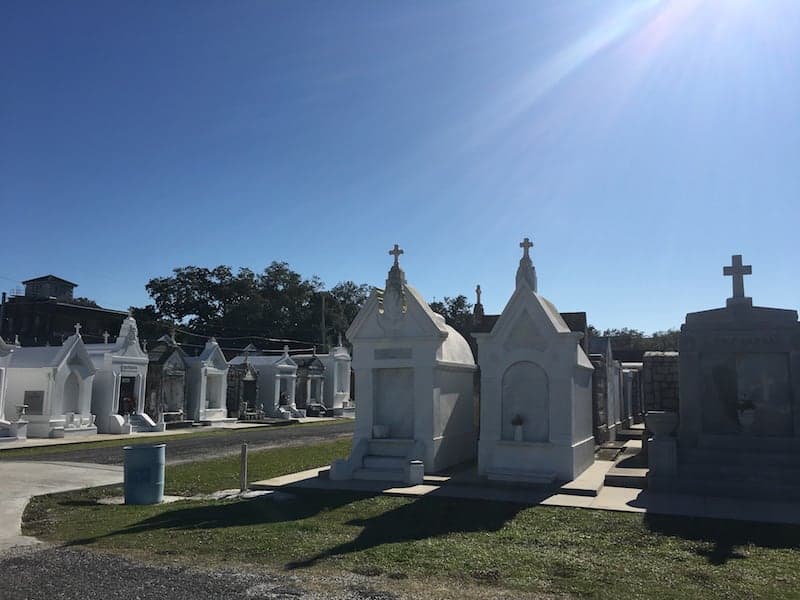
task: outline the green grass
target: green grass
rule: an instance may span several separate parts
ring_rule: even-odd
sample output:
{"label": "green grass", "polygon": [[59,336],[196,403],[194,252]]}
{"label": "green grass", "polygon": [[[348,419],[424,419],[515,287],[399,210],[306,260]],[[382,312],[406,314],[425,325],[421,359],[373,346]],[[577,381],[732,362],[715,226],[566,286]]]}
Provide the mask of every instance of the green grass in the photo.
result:
{"label": "green grass", "polygon": [[[146,507],[96,505],[94,498],[119,491],[102,488],[83,492],[39,497],[27,507],[24,530],[27,534],[141,556],[153,560],[180,560],[192,564],[249,564],[297,573],[322,573],[348,570],[386,579],[405,579],[408,586],[434,581],[455,591],[504,589],[592,598],[800,598],[800,527],[668,517],[432,497],[415,499],[336,492],[298,491],[280,501],[268,499],[223,502],[193,501]],[[312,446],[252,453],[250,464],[252,479],[269,477],[324,464],[348,452],[347,440]],[[238,457],[169,467],[166,484],[171,492],[193,493],[234,486],[238,482]]]}
{"label": "green grass", "polygon": [[[287,447],[248,453],[248,482],[258,481],[330,464],[335,458],[346,457],[351,449],[351,440],[347,438],[335,441],[299,447]],[[220,458],[176,465],[167,465],[165,473],[165,493],[172,495],[188,496],[239,487],[240,456],[238,454]]]}

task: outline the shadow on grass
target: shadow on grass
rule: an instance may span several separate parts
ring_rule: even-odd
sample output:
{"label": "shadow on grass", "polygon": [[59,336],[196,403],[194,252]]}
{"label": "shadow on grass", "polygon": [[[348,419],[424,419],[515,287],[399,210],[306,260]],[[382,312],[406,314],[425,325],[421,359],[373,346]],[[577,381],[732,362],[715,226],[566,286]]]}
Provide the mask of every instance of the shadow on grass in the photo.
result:
{"label": "shadow on grass", "polygon": [[[124,535],[136,534],[159,530],[210,530],[229,527],[236,527],[302,520],[326,511],[330,511],[365,497],[365,495],[346,492],[333,492],[326,494],[311,494],[294,497],[288,500],[276,501],[270,497],[227,503],[179,508],[176,504],[174,510],[168,509],[164,512],[145,519],[131,526],[99,536],[74,540],[66,545],[85,545],[107,538]],[[72,501],[66,500],[65,504],[70,505]]]}
{"label": "shadow on grass", "polygon": [[356,539],[321,552],[308,559],[287,564],[288,570],[309,567],[324,559],[361,551],[387,544],[421,540],[456,533],[481,532],[496,532],[521,511],[528,507],[524,505],[501,502],[491,502],[426,496],[372,518],[352,520],[347,524],[364,527]]}
{"label": "shadow on grass", "polygon": [[800,526],[688,517],[645,514],[644,525],[653,532],[694,541],[702,543],[695,551],[699,555],[705,557],[711,565],[722,565],[731,560],[746,559],[747,555],[736,548],[751,545],[774,549],[800,549]]}

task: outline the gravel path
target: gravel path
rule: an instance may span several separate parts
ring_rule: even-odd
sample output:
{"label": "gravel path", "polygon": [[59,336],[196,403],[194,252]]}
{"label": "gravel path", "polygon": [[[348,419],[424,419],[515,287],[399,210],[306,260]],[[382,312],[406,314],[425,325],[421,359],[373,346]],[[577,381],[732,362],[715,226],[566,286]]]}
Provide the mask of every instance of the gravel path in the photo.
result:
{"label": "gravel path", "polygon": [[[210,436],[199,436],[191,435],[177,436],[166,443],[166,459],[168,464],[193,461],[239,453],[242,442],[248,442],[250,450],[256,450],[283,446],[304,445],[351,436],[355,423],[351,419],[317,425],[277,426],[230,430]],[[36,454],[30,457],[12,458],[16,460],[87,462],[99,464],[121,465],[123,461],[122,446],[107,448],[77,448],[73,451]]]}
{"label": "gravel path", "polygon": [[158,565],[146,564],[116,555],[74,548],[39,546],[13,549],[0,553],[0,571],[3,575],[0,590],[2,600],[133,600],[237,600],[395,600],[401,597],[393,593],[376,589],[374,583],[361,576],[347,573],[331,578],[276,575],[253,569],[201,569],[175,565]]}

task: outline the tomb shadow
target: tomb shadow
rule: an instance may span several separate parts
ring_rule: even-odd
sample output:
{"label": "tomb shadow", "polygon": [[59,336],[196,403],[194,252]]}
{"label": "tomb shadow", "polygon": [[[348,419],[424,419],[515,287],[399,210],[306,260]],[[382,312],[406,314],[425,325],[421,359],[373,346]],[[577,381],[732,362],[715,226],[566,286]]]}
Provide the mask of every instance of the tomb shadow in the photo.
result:
{"label": "tomb shadow", "polygon": [[[124,535],[135,534],[158,530],[210,530],[231,527],[249,526],[302,520],[373,495],[355,492],[333,492],[311,493],[293,490],[290,498],[275,499],[271,496],[227,502],[180,508],[183,502],[165,505],[169,507],[163,512],[127,527],[98,536],[73,540],[66,545],[85,545],[107,538]],[[123,507],[118,508],[142,508],[141,507]]]}
{"label": "tomb shadow", "polygon": [[796,525],[752,522],[681,516],[648,514],[644,518],[645,527],[654,532],[700,543],[693,551],[713,565],[722,565],[731,560],[747,559],[747,553],[739,549],[751,545],[772,549],[800,549],[800,526]]}
{"label": "tomb shadow", "polygon": [[309,567],[324,559],[362,551],[388,544],[423,540],[455,533],[494,532],[502,528],[530,505],[507,502],[488,502],[484,500],[462,499],[431,495],[427,495],[407,504],[371,518],[350,520],[347,524],[364,528],[355,540],[332,547],[304,560],[287,563],[286,568],[291,570]]}

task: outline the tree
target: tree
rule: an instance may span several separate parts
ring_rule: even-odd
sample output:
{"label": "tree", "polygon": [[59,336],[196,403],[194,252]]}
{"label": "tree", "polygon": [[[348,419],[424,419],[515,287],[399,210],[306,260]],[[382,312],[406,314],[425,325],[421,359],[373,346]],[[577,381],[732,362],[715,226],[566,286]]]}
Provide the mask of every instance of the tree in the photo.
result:
{"label": "tree", "polygon": [[[151,279],[146,286],[154,304],[135,309],[135,316],[142,319],[141,330],[147,329],[149,337],[174,325],[203,336],[213,335],[224,338],[241,338],[241,344],[227,343],[228,346],[245,346],[249,337],[285,338],[324,343],[338,331],[345,331],[367,297],[370,287],[349,281],[340,283],[326,292],[322,281],[315,276],[308,279],[293,271],[286,262],[272,262],[260,275],[243,267],[235,273],[230,267],[222,265],[212,269],[190,266],[174,269],[171,276]],[[326,295],[326,336],[322,335],[321,326],[322,294]]]}
{"label": "tree", "polygon": [[435,312],[445,317],[446,323],[465,335],[471,332],[473,323],[472,318],[472,310],[473,306],[464,295],[459,295],[455,297],[445,296],[442,302],[435,301],[430,303],[430,308]]}

